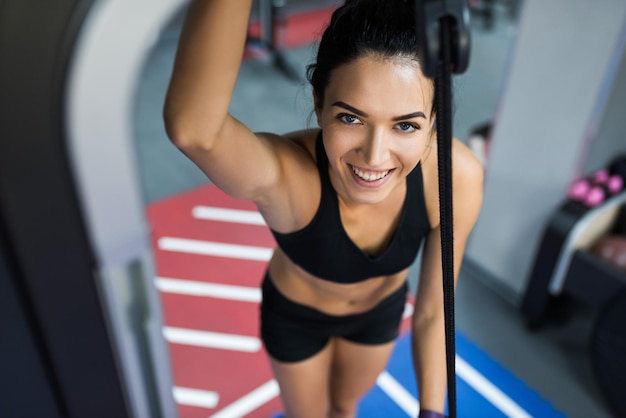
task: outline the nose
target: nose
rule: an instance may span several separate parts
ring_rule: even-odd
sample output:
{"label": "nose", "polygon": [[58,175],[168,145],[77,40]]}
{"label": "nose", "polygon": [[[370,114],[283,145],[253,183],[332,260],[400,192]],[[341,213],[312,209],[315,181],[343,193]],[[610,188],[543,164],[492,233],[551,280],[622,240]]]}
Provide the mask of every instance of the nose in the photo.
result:
{"label": "nose", "polygon": [[363,157],[368,166],[372,168],[381,167],[389,160],[389,147],[387,135],[382,129],[374,129],[369,134],[362,149],[363,153]]}

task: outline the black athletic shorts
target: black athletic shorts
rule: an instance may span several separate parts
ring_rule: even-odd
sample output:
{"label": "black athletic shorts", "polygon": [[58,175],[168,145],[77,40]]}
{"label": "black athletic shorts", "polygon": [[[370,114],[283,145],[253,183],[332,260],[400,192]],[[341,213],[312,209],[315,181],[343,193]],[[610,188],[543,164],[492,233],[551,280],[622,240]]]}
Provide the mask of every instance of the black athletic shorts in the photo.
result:
{"label": "black athletic shorts", "polygon": [[262,285],[263,298],[260,308],[261,337],[267,351],[275,359],[282,362],[295,362],[307,359],[323,349],[331,337],[340,337],[353,342],[372,345],[388,343],[398,336],[400,323],[403,315],[408,287],[407,283],[382,301],[375,308],[363,313],[338,316],[329,315],[307,306],[291,301],[281,294],[272,283],[267,272]]}

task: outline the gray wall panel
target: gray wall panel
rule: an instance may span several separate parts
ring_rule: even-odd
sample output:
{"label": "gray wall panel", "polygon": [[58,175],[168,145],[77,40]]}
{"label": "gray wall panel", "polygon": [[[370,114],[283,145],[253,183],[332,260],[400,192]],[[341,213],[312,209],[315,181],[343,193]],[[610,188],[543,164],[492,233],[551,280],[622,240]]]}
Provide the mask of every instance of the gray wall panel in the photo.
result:
{"label": "gray wall panel", "polygon": [[611,69],[626,15],[626,2],[619,0],[600,0],[592,2],[585,0],[526,0],[521,15],[515,52],[493,131],[491,153],[487,170],[483,208],[467,250],[468,257],[502,285],[518,295],[523,292],[542,232],[551,214],[561,202],[571,181],[578,173],[587,145],[587,134],[610,77]]}

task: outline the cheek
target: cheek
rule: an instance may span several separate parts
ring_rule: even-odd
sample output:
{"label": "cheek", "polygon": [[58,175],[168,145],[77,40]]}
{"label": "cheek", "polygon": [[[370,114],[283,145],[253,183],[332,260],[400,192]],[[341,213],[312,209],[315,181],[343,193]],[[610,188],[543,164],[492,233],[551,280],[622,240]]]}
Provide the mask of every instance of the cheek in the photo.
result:
{"label": "cheek", "polygon": [[430,135],[426,132],[421,132],[420,132],[410,137],[400,137],[396,140],[399,147],[403,148],[408,154],[412,155],[423,152],[428,146],[430,142]]}
{"label": "cheek", "polygon": [[427,157],[429,148],[429,137],[425,135],[425,136],[405,141],[401,141],[396,150],[396,154],[399,160],[406,166],[412,168],[421,160]]}
{"label": "cheek", "polygon": [[352,148],[357,147],[366,139],[367,131],[359,127],[351,126],[345,124],[333,118],[334,119],[326,120],[323,129],[324,140],[327,148],[332,148],[346,151]]}
{"label": "cheek", "polygon": [[327,155],[330,161],[336,160],[337,159],[349,152],[351,148],[350,143],[350,139],[336,130],[331,127],[327,127],[324,131],[324,143]]}
{"label": "cheek", "polygon": [[327,155],[330,163],[336,170],[340,170],[346,160],[351,161],[358,157],[355,155],[361,147],[360,145],[362,140],[355,132],[356,130],[345,129],[337,125],[329,125],[324,132],[324,143]]}

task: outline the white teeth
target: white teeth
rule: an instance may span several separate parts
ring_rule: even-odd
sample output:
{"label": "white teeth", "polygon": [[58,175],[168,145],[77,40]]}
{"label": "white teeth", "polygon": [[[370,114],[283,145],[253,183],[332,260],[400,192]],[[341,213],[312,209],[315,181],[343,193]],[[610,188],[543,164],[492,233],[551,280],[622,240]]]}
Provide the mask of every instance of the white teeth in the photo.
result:
{"label": "white teeth", "polygon": [[375,181],[381,179],[387,175],[388,175],[389,171],[389,170],[383,171],[385,172],[373,173],[367,173],[362,171],[355,167],[352,167],[353,172],[359,177],[367,181]]}

